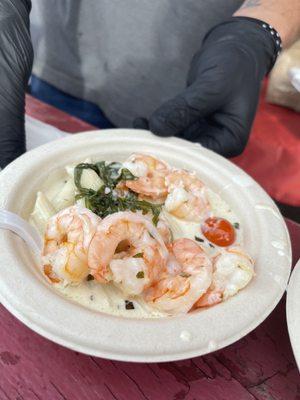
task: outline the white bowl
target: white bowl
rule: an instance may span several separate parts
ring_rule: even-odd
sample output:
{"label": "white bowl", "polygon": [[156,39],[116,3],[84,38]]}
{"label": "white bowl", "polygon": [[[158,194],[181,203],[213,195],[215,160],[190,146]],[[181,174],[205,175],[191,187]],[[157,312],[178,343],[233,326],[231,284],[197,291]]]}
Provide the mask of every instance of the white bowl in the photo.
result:
{"label": "white bowl", "polygon": [[0,299],[6,308],[33,330],[61,345],[88,354],[116,360],[151,362],[177,360],[205,354],[233,343],[258,326],[272,311],[285,291],[291,267],[291,253],[289,235],[283,219],[274,203],[259,185],[243,171],[224,158],[198,145],[174,138],[161,139],[146,131],[128,130],[105,130],[79,134],[49,143],[27,153],[8,166],[0,175],[0,206],[27,218],[33,207],[36,193],[51,171],[87,157],[109,160],[123,160],[133,152],[146,152],[154,154],[175,166],[196,171],[203,180],[224,198],[238,216],[244,229],[244,242],[246,250],[255,258],[256,275],[251,284],[237,295],[225,302],[208,309],[191,313],[184,316],[159,319],[131,319],[117,317],[89,310],[61,296],[48,284],[39,271],[38,264],[23,241],[8,231],[0,231],[0,254],[1,270]]}
{"label": "white bowl", "polygon": [[299,260],[293,270],[289,283],[287,291],[286,311],[287,315],[287,321],[288,329],[292,347],[299,371],[300,371],[300,311],[299,313],[300,307],[300,260]]}

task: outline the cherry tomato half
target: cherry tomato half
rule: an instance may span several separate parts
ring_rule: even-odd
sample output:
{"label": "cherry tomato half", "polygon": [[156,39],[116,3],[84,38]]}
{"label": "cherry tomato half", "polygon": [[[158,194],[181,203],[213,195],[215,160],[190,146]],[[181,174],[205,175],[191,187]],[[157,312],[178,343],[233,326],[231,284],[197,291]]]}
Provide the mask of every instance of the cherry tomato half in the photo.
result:
{"label": "cherry tomato half", "polygon": [[211,217],[207,219],[202,223],[201,228],[203,234],[206,238],[208,240],[215,245],[223,247],[231,245],[235,240],[235,231],[233,226],[228,220],[221,218],[215,217]]}

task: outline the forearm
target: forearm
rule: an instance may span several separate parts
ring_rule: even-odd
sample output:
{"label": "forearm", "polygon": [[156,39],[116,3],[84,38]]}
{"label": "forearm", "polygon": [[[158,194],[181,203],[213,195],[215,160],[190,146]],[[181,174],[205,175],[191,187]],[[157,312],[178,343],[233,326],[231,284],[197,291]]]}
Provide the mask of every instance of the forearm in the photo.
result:
{"label": "forearm", "polygon": [[4,167],[10,162],[25,151],[24,113],[25,111],[25,92],[31,69],[33,54],[29,30],[29,23],[30,1],[24,0],[0,0],[0,168]]}
{"label": "forearm", "polygon": [[282,39],[283,47],[287,47],[300,37],[300,0],[246,0],[238,11],[233,16],[245,16],[259,19],[264,21],[273,26],[279,33]]}

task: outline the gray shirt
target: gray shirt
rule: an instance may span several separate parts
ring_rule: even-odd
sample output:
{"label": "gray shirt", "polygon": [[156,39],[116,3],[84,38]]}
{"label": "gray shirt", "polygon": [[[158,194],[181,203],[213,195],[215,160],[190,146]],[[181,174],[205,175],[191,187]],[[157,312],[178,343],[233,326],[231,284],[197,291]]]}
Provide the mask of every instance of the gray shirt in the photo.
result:
{"label": "gray shirt", "polygon": [[210,27],[230,16],[241,4],[243,0],[33,0],[32,23],[32,32],[35,54],[33,71],[37,76],[58,88],[74,96],[97,103],[110,120],[118,126],[126,127],[131,125],[133,119],[138,116],[148,117],[158,106],[181,91],[185,87],[187,74],[193,54],[200,48],[203,37]]}

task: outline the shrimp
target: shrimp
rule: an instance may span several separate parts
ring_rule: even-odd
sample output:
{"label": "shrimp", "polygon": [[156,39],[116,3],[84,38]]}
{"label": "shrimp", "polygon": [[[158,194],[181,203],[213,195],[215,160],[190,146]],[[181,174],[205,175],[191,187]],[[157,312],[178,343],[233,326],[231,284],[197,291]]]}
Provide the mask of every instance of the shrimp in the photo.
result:
{"label": "shrimp", "polygon": [[195,305],[196,308],[210,306],[221,302],[236,294],[240,290],[244,288],[250,282],[254,275],[254,262],[240,247],[232,247],[225,250],[215,258],[213,268],[213,277],[212,284],[207,293],[202,296]]}
{"label": "shrimp", "polygon": [[204,212],[208,210],[209,203],[206,197],[204,184],[197,178],[195,174],[182,170],[173,170],[166,178],[166,184],[168,188],[168,195],[165,202],[165,207],[168,212],[177,218],[189,221],[199,222],[202,218]]}
{"label": "shrimp", "polygon": [[161,236],[163,240],[166,244],[169,244],[171,242],[172,238],[172,234],[171,230],[169,226],[164,220],[160,219],[159,220],[157,224],[157,229]]}
{"label": "shrimp", "polygon": [[[174,241],[169,247],[171,254],[171,263],[168,264],[168,275],[164,277],[145,291],[144,297],[146,301],[156,308],[171,315],[185,313],[189,311],[198,300],[207,290],[210,286],[212,281],[212,264],[209,258],[201,247],[193,240],[183,238]],[[174,263],[174,256],[177,261]]]}
{"label": "shrimp", "polygon": [[116,213],[108,216],[102,220],[90,245],[88,256],[88,261],[91,273],[99,282],[106,283],[112,280],[125,294],[132,295],[138,295],[148,286],[155,281],[165,269],[168,256],[168,251],[160,234],[147,217],[142,216],[141,214],[128,211]]}
{"label": "shrimp", "polygon": [[166,183],[168,187],[168,190],[172,190],[179,187],[183,188],[190,192],[197,194],[204,186],[203,182],[195,175],[195,173],[187,171],[183,169],[173,169],[173,171],[167,176]]}
{"label": "shrimp", "polygon": [[124,167],[128,168],[138,179],[125,182],[125,186],[138,194],[143,198],[150,198],[153,200],[159,200],[163,201],[168,194],[165,182],[165,178],[170,170],[169,166],[165,163],[152,156],[141,154],[134,154],[124,163]]}
{"label": "shrimp", "polygon": [[47,225],[44,240],[43,256],[42,258],[44,273],[53,283],[79,283],[87,276],[89,272],[87,254],[89,246],[98,226],[101,222],[101,218],[87,209],[76,205],[67,208],[50,218]]}
{"label": "shrimp", "polygon": [[[160,214],[159,217],[156,227],[163,240],[166,245],[170,243],[172,240],[173,235],[170,227],[166,219],[166,217],[162,214]],[[147,218],[152,224],[153,216],[151,213],[144,214],[140,211],[136,211],[136,214],[138,214],[145,218]]]}

